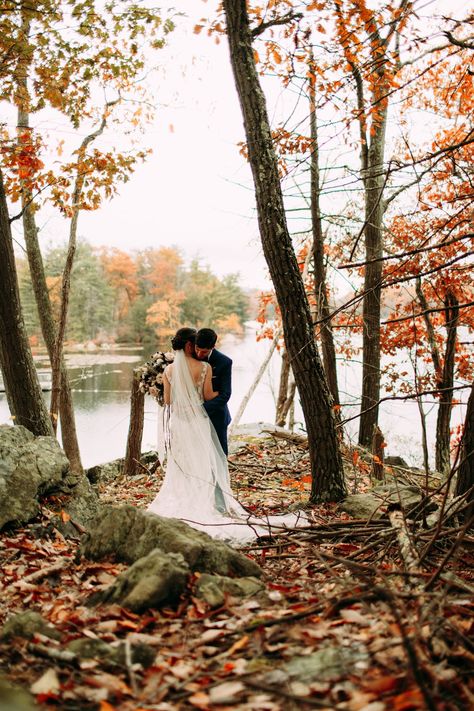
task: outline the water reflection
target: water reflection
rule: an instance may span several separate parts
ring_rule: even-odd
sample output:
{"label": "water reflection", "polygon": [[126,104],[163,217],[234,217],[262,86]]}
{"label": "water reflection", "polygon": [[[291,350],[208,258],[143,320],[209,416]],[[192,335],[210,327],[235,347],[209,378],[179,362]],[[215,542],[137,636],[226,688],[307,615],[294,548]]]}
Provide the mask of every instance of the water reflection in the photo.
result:
{"label": "water reflection", "polygon": [[[124,456],[129,424],[131,379],[133,369],[147,360],[156,349],[156,345],[151,344],[143,348],[133,348],[66,355],[71,380],[79,443],[83,462],[86,467]],[[420,426],[417,405],[412,401],[383,402],[380,409],[380,425],[388,443],[386,454],[401,454],[411,463],[420,464]],[[249,329],[244,338],[226,337],[218,347],[233,359],[233,392],[229,405],[231,413],[236,412],[270,346],[268,341],[256,343],[254,330]],[[243,423],[262,421],[273,422],[275,413],[275,398],[280,367],[280,355],[276,352],[272,357],[268,368],[248,404],[241,421]],[[342,401],[347,404],[343,409],[343,417],[357,414],[360,393],[361,371],[360,362],[354,361],[339,361],[339,382]],[[143,441],[144,450],[156,448],[157,404],[148,396],[145,400],[145,419]],[[433,452],[435,433],[436,403],[426,404],[428,420],[428,436],[430,448]],[[0,423],[11,423],[5,393],[0,393]],[[346,435],[355,443],[357,438],[358,419],[346,425]],[[465,407],[457,407],[453,413],[453,427],[464,420]],[[302,422],[301,406],[296,403],[296,421]],[[36,360],[39,367],[45,367],[44,357]],[[49,404],[50,393],[44,393],[45,398]]]}

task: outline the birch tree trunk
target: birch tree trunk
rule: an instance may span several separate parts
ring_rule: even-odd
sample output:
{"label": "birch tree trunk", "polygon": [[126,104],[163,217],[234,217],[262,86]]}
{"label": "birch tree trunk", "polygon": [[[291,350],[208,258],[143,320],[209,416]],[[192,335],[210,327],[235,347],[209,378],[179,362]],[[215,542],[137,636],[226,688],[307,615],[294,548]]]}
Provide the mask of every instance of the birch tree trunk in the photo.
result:
{"label": "birch tree trunk", "polygon": [[30,348],[21,310],[16,268],[13,249],[8,211],[2,176],[0,171],[0,338],[1,342],[0,355],[2,359],[2,370],[9,403],[13,405],[15,424],[24,426],[36,435],[52,435],[53,433],[48,411],[42,393]]}
{"label": "birch tree trunk", "polygon": [[267,262],[281,312],[288,354],[300,397],[306,425],[313,482],[311,494],[311,501],[336,501],[342,499],[346,493],[341,457],[329,392],[315,342],[311,314],[299,268],[287,226],[276,155],[274,150],[265,100],[256,69],[246,4],[246,0],[224,0],[223,4],[226,16],[231,62],[242,111],[250,161],[254,181],[259,225],[264,255]]}

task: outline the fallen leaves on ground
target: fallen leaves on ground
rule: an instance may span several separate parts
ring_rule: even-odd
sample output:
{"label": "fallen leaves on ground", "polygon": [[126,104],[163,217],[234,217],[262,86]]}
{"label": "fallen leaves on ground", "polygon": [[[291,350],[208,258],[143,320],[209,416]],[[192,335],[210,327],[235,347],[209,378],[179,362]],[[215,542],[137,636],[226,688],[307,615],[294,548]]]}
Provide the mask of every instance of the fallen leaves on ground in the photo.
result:
{"label": "fallen leaves on ground", "polygon": [[[471,708],[474,697],[472,677],[474,616],[472,600],[458,585],[471,586],[472,545],[462,546],[449,564],[462,583],[422,587],[447,553],[442,540],[434,547],[419,578],[406,574],[388,521],[356,522],[333,505],[307,506],[310,485],[308,455],[305,446],[270,439],[241,448],[230,460],[232,485],[240,501],[258,515],[278,513],[304,505],[313,522],[310,529],[285,533],[270,541],[250,546],[246,552],[264,568],[266,593],[243,601],[228,597],[223,607],[213,610],[194,595],[192,584],[178,609],[151,610],[138,616],[116,605],[86,606],[91,594],[107,587],[126,566],[112,561],[92,562],[78,556],[79,539],[66,539],[52,523],[54,517],[46,501],[40,516],[28,526],[4,531],[0,539],[1,582],[0,619],[2,625],[11,614],[35,610],[62,635],[59,641],[37,634],[30,640],[15,638],[1,644],[0,671],[12,681],[32,691],[41,709],[129,711],[189,709],[280,711],[303,708],[349,711],[407,711],[430,708],[440,711],[456,711]],[[66,643],[79,638],[97,639],[112,646],[145,644],[153,650],[154,658],[148,669],[126,658],[121,662],[65,654]],[[120,478],[98,487],[102,501],[147,506],[160,487],[161,475],[144,473],[131,479]],[[355,470],[361,458],[348,454],[348,469],[356,472],[350,490],[363,491],[370,486],[365,468]]]}

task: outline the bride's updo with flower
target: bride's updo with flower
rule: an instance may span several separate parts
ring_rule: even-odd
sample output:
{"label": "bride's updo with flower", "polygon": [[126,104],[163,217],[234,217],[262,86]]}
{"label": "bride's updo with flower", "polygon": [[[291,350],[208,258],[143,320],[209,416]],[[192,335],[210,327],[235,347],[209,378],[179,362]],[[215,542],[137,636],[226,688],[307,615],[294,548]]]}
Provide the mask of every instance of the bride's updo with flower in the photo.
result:
{"label": "bride's updo with flower", "polygon": [[187,342],[190,342],[194,343],[196,338],[196,329],[184,327],[179,329],[176,333],[171,340],[171,344],[172,348],[176,351],[184,349]]}

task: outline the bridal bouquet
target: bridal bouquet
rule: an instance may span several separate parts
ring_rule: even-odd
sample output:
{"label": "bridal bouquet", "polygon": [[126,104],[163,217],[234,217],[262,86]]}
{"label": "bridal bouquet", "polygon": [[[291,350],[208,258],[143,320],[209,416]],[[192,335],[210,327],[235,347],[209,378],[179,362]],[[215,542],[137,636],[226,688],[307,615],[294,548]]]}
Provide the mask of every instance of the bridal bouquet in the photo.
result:
{"label": "bridal bouquet", "polygon": [[167,365],[173,362],[174,358],[174,354],[170,352],[159,352],[153,354],[149,360],[142,366],[139,381],[139,388],[140,392],[150,395],[156,399],[162,407],[164,402],[163,372]]}

